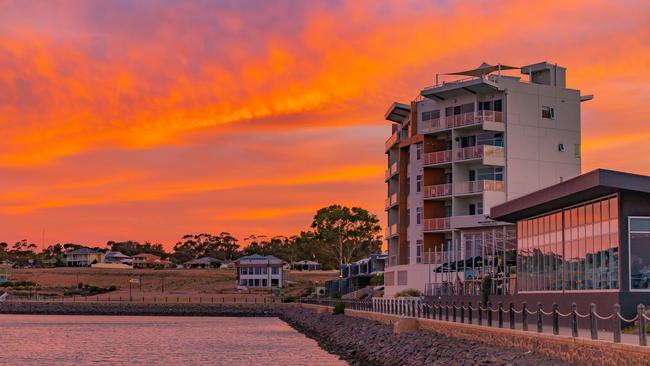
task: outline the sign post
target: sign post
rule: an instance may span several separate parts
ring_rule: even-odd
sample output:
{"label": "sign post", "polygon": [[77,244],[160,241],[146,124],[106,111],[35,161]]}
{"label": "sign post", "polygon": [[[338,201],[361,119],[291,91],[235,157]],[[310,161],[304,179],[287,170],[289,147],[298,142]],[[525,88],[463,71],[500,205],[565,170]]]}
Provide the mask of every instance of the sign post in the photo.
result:
{"label": "sign post", "polygon": [[132,301],[132,284],[140,284],[140,278],[132,277],[134,278],[129,279],[129,301]]}

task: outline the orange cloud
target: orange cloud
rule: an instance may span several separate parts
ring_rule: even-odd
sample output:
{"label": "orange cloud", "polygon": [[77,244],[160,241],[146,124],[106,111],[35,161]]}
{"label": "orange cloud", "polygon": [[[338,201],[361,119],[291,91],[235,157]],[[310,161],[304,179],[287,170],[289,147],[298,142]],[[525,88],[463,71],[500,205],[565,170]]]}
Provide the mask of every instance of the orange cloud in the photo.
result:
{"label": "orange cloud", "polygon": [[145,1],[136,3],[68,2],[62,5],[7,2],[0,4],[0,216],[0,241],[38,236],[43,227],[49,228],[53,240],[102,240],[119,236],[174,242],[176,237],[191,230],[211,231],[215,225],[236,233],[288,233],[306,228],[313,209],[336,201],[367,207],[383,219],[384,186],[382,176],[385,160],[381,147],[391,128],[382,118],[385,108],[394,100],[409,101],[439,73],[468,68],[485,61],[519,65],[545,60],[568,67],[568,85],[596,95],[593,101],[583,104],[583,158],[585,171],[598,165],[650,174],[649,164],[631,163],[624,156],[650,156],[646,147],[648,104],[647,61],[650,57],[650,6],[644,2],[577,1],[446,2],[405,1],[283,4],[259,2],[252,13],[248,6],[186,3],[161,4]]}

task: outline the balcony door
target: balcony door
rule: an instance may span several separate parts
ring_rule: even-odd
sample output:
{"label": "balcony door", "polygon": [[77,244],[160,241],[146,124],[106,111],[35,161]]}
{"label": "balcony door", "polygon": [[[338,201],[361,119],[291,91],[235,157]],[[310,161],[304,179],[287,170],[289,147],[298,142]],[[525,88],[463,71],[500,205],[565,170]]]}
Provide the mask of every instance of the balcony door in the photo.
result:
{"label": "balcony door", "polygon": [[476,181],[476,170],[469,170],[468,175],[468,180],[471,182]]}

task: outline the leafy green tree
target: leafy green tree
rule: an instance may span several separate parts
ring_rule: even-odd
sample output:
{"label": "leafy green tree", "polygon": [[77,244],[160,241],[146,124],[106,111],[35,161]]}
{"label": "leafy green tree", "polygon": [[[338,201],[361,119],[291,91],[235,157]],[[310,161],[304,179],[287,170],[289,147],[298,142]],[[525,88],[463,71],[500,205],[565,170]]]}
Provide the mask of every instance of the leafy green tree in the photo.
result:
{"label": "leafy green tree", "polygon": [[380,227],[378,218],[363,208],[355,207],[350,208],[339,205],[333,205],[320,209],[315,215],[311,226],[316,236],[336,259],[339,265],[351,262],[371,253],[380,251],[381,244]]}

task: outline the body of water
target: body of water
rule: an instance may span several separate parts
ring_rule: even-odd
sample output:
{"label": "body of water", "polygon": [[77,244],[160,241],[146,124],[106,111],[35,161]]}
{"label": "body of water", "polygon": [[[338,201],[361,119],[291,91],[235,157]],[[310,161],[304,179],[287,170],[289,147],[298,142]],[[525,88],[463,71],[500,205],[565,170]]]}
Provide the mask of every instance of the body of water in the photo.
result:
{"label": "body of water", "polygon": [[90,364],[109,365],[200,365],[345,365],[345,362],[319,348],[316,342],[304,336],[277,318],[182,317],[108,316],[0,315],[0,365],[86,365]]}

